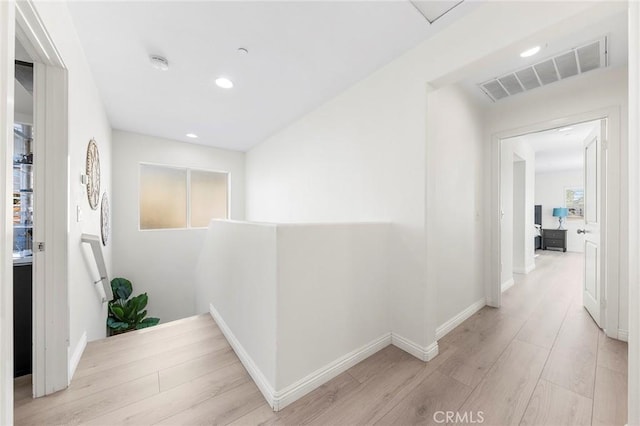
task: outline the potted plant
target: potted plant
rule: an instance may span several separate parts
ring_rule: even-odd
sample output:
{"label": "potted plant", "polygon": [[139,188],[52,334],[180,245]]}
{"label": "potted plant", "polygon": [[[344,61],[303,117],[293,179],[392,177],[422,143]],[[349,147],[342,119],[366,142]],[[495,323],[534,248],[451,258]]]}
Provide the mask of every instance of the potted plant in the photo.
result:
{"label": "potted plant", "polygon": [[114,278],[111,282],[111,286],[113,294],[113,298],[108,304],[107,330],[109,336],[149,327],[159,324],[159,318],[150,317],[146,318],[147,312],[145,309],[148,301],[148,297],[146,293],[131,297],[132,291],[132,284],[129,280],[122,278]]}

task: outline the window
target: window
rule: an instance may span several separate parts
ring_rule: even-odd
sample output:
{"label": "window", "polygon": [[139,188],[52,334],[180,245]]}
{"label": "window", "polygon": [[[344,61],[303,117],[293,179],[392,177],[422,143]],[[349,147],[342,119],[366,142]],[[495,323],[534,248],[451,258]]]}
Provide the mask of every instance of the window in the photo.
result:
{"label": "window", "polygon": [[202,227],[206,227],[211,219],[228,219],[228,188],[229,174],[225,172],[215,172],[155,165],[141,164],[140,169],[139,216],[140,230],[165,229],[178,229]]}
{"label": "window", "polygon": [[565,206],[568,210],[568,218],[578,218],[582,219],[584,216],[584,188],[565,188]]}

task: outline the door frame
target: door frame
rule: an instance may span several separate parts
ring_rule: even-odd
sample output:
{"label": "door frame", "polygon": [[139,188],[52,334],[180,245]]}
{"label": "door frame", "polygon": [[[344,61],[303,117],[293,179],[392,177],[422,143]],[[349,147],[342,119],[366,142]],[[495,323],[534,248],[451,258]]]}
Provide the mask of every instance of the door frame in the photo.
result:
{"label": "door frame", "polygon": [[[14,43],[18,38],[34,61],[34,129],[39,138],[34,147],[41,160],[35,167],[35,189],[42,192],[43,213],[35,224],[43,230],[35,241],[46,243],[46,251],[34,254],[33,315],[33,396],[38,397],[64,389],[69,385],[69,311],[68,288],[68,193],[69,175],[68,152],[68,87],[66,66],[31,1],[6,0],[0,3],[0,28],[5,28],[0,45],[0,66],[7,72],[0,82],[0,95],[7,101],[0,106],[0,121],[7,130],[0,135],[0,157],[5,195],[2,199],[4,218],[0,227],[0,238],[4,243],[0,252],[3,267],[2,283],[13,282],[12,251],[12,213],[8,201],[12,189],[13,115],[13,65],[15,60]],[[0,398],[0,424],[11,424],[13,409],[13,310],[12,285],[4,285],[1,290],[0,311],[2,315]]]}
{"label": "door frame", "polygon": [[629,271],[629,335],[628,358],[628,425],[640,425],[640,314],[638,310],[640,306],[640,148],[638,144],[640,140],[640,123],[638,119],[640,112],[640,54],[637,41],[640,37],[640,3],[631,1],[629,5],[629,56],[628,60],[629,84],[629,149],[628,153],[629,177]]}
{"label": "door frame", "polygon": [[[502,196],[501,191],[501,140],[530,133],[543,131],[578,123],[603,119],[607,119],[607,140],[604,144],[608,156],[602,156],[602,161],[621,162],[621,116],[620,107],[616,106],[548,120],[508,130],[496,132],[491,137],[491,228],[489,280],[486,290],[487,305],[495,307],[501,307],[501,220],[500,213]],[[605,189],[602,194],[607,200],[603,215],[603,224],[601,229],[602,247],[602,261],[605,268],[605,280],[602,284],[605,300],[610,301],[605,306],[602,320],[607,336],[618,339],[622,337],[618,329],[619,301],[619,282],[621,265],[619,253],[620,249],[621,199],[619,190],[621,182],[619,167],[606,167],[606,173],[603,177]]]}

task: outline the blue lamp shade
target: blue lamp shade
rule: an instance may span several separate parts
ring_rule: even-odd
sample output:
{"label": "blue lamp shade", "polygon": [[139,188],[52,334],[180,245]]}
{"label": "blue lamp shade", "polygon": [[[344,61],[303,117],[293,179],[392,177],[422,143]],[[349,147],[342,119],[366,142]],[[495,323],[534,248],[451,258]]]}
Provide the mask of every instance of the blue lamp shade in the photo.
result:
{"label": "blue lamp shade", "polygon": [[563,218],[568,216],[568,208],[554,208],[553,211],[553,216],[556,217]]}

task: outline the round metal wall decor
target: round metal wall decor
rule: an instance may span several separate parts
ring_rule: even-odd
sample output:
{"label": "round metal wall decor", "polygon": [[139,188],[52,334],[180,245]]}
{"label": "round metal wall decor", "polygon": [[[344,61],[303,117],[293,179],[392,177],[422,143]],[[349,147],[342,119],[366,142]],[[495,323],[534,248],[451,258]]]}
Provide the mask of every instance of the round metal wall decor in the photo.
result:
{"label": "round metal wall decor", "polygon": [[110,232],[110,211],[109,200],[106,192],[102,195],[101,208],[101,232],[102,242],[105,247],[108,243]]}
{"label": "round metal wall decor", "polygon": [[87,150],[86,162],[87,190],[88,199],[91,209],[97,210],[100,199],[100,164],[98,146],[93,138],[89,143]]}

